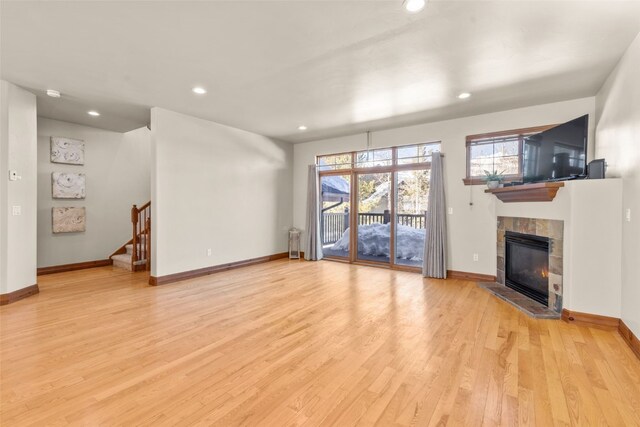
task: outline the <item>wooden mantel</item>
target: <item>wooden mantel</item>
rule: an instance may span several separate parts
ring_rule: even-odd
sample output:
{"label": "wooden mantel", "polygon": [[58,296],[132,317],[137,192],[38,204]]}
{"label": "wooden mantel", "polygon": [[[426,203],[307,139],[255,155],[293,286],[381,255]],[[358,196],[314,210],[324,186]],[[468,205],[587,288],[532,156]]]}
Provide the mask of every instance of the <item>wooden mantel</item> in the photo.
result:
{"label": "wooden mantel", "polygon": [[543,183],[526,184],[499,188],[493,190],[488,189],[484,192],[494,194],[497,198],[506,203],[515,202],[531,202],[552,201],[555,197],[559,189],[564,186],[564,182],[547,182]]}

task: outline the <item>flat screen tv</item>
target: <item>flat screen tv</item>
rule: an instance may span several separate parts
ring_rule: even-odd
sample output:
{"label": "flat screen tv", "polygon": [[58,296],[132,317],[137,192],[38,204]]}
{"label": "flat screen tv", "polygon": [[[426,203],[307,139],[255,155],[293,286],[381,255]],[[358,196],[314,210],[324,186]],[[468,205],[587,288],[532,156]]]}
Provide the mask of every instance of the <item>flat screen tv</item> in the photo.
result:
{"label": "flat screen tv", "polygon": [[527,183],[573,179],[586,174],[586,159],[588,128],[588,114],[536,134],[530,135],[524,138],[523,151],[523,182]]}

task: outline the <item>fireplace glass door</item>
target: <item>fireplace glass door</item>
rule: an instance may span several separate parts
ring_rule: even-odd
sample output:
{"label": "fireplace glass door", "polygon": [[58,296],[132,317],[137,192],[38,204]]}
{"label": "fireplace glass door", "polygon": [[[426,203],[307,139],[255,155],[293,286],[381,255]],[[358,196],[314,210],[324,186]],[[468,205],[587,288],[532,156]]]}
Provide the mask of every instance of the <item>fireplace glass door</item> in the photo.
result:
{"label": "fireplace glass door", "polygon": [[548,302],[548,269],[549,247],[548,239],[540,237],[507,232],[505,239],[505,262],[506,266],[505,273],[506,285],[531,298],[546,305]]}

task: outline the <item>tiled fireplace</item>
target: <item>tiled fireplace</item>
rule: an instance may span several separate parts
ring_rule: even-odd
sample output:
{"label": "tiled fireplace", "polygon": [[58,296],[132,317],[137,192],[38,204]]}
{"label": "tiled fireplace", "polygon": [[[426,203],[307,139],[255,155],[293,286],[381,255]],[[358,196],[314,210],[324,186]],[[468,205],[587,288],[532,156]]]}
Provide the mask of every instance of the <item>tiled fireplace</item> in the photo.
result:
{"label": "tiled fireplace", "polygon": [[509,217],[499,216],[497,226],[497,280],[499,284],[504,285],[530,298],[547,305],[549,309],[557,313],[562,312],[563,278],[563,221],[533,218]]}

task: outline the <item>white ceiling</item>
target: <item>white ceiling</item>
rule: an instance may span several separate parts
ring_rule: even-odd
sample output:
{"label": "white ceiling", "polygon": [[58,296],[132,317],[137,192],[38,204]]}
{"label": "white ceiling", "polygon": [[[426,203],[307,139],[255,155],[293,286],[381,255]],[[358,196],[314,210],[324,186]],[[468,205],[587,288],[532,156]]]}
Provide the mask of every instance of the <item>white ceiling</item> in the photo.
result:
{"label": "white ceiling", "polygon": [[[123,132],[149,123],[149,107],[157,106],[293,142],[297,142],[372,129],[437,120],[594,95],[640,29],[640,1],[430,1],[422,12],[411,15],[404,11],[401,1],[197,1],[59,2],[1,1],[1,77],[38,93],[39,115]],[[42,91],[48,88],[61,90],[63,99],[49,99]],[[198,84],[209,89],[206,96],[195,96],[190,89]],[[472,98],[462,101],[455,96],[462,91],[473,92]],[[86,110],[95,109],[103,113],[98,119],[87,116]],[[301,123],[309,127],[304,133],[296,130]]]}

